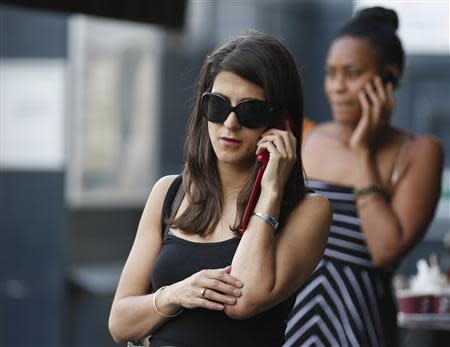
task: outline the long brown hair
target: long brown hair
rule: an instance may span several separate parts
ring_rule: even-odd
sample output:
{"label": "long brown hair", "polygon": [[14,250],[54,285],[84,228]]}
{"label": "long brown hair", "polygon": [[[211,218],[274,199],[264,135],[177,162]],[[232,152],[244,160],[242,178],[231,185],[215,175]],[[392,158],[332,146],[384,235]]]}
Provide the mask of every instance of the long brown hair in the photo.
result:
{"label": "long brown hair", "polygon": [[[272,36],[255,31],[251,31],[231,38],[218,45],[206,59],[199,75],[196,102],[188,124],[185,145],[185,164],[183,172],[183,188],[187,195],[189,203],[187,208],[178,218],[167,220],[168,225],[190,234],[206,235],[213,231],[220,219],[223,201],[222,188],[217,166],[217,158],[210,142],[208,131],[208,121],[201,116],[200,102],[203,92],[211,90],[216,76],[222,71],[229,71],[262,87],[265,92],[266,100],[279,111],[271,127],[280,123],[289,113],[294,123],[293,132],[297,139],[297,160],[285,188],[281,204],[279,221],[282,228],[291,211],[305,195],[304,173],[301,158],[301,139],[303,116],[303,91],[297,67],[287,48],[277,39]],[[238,195],[236,220],[232,230],[237,231],[243,215],[259,165],[255,158],[254,170],[251,178]]]}

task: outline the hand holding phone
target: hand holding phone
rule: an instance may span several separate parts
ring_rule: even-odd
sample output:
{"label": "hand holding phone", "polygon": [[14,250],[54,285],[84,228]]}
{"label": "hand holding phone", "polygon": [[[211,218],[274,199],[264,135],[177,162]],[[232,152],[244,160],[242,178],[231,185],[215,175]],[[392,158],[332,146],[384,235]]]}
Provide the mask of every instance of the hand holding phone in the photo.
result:
{"label": "hand holding phone", "polygon": [[394,100],[393,87],[396,82],[393,74],[385,71],[365,85],[358,95],[359,100],[361,107],[361,117],[350,139],[349,144],[350,148],[357,150],[367,151],[367,149],[371,150],[380,132],[389,123],[389,119],[394,106]]}
{"label": "hand holding phone", "polygon": [[[391,71],[387,69],[384,69],[379,75],[381,82],[382,87],[386,90],[388,86],[388,83],[391,83],[394,88],[397,84],[397,79]],[[372,90],[377,91],[377,85],[375,81],[375,79],[374,79],[369,82],[372,89]],[[365,95],[370,105],[373,105],[370,95],[367,90],[364,90]],[[364,89],[367,89],[367,85],[366,88]]]}
{"label": "hand holding phone", "polygon": [[[269,152],[267,150],[263,150],[256,158],[260,164],[260,168],[259,169],[251,192],[250,197],[245,210],[241,225],[239,229],[240,233],[243,234],[247,227],[250,218],[253,213],[255,206],[261,190],[261,180],[270,158]],[[289,114],[287,118],[288,119],[289,125],[291,129],[294,129],[294,124],[291,116]]]}

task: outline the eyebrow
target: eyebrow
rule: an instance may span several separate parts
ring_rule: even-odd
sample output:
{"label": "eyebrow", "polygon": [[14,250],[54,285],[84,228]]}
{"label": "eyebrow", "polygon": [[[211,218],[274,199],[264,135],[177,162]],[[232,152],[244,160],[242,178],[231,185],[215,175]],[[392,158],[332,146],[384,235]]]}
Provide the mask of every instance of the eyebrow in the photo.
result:
{"label": "eyebrow", "polygon": [[211,90],[211,93],[214,94],[218,95],[228,100],[229,101],[228,97],[227,97],[224,95],[222,93]]}
{"label": "eyebrow", "polygon": [[[241,102],[249,100],[254,100],[258,101],[267,102],[267,100],[263,99],[248,97],[249,98],[244,98],[239,100],[237,104],[239,104]],[[211,93],[214,94],[219,95],[224,98],[231,103],[231,102],[228,97],[219,92],[213,91],[212,89]]]}
{"label": "eyebrow", "polygon": [[[351,62],[343,65],[341,65],[344,69],[355,68],[364,68],[367,66],[364,64],[360,64],[356,62]],[[331,64],[327,62],[324,67],[327,68],[333,67],[337,65],[335,65]]]}

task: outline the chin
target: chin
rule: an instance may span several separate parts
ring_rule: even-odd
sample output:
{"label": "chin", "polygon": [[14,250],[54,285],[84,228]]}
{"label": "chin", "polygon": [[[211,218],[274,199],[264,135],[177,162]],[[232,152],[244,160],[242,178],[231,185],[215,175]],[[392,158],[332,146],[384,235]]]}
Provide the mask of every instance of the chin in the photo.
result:
{"label": "chin", "polygon": [[[244,166],[254,165],[254,161],[251,157],[244,155],[236,155],[236,153],[218,153],[216,154],[217,160],[218,162],[229,165]],[[253,158],[257,158],[254,155]]]}
{"label": "chin", "polygon": [[340,122],[348,124],[356,124],[358,123],[360,119],[360,115],[354,115],[350,113],[346,112],[342,112],[334,111],[333,114],[333,118],[338,122]]}

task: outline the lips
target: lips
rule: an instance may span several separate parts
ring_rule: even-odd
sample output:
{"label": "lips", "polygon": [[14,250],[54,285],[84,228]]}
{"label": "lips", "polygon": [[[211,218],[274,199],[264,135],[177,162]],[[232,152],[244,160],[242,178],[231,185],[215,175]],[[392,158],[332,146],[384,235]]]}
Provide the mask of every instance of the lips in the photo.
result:
{"label": "lips", "polygon": [[220,137],[220,141],[224,146],[229,147],[238,147],[242,142],[242,141],[235,138],[225,137]]}
{"label": "lips", "polygon": [[234,142],[238,143],[242,142],[241,141],[235,138],[223,137],[222,137],[219,139],[226,141]]}
{"label": "lips", "polygon": [[335,107],[348,107],[352,106],[353,103],[350,101],[332,101],[332,105]]}

